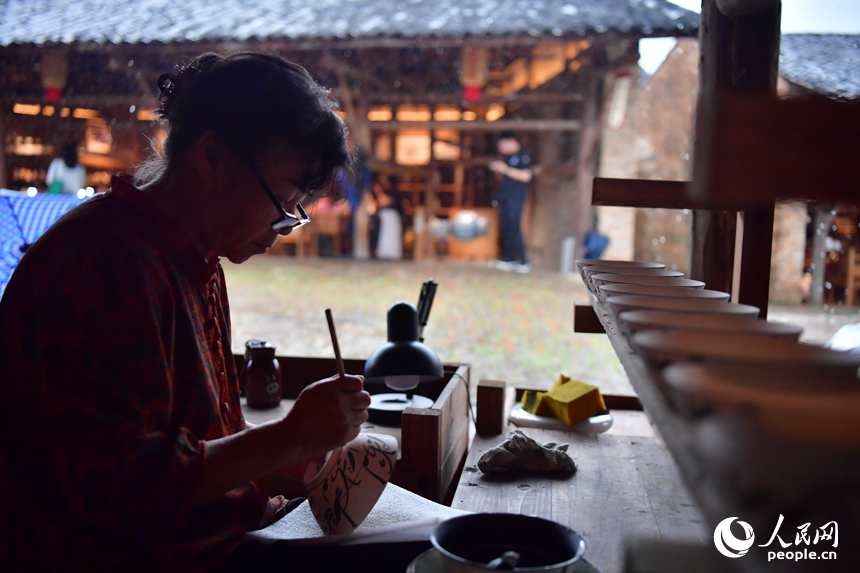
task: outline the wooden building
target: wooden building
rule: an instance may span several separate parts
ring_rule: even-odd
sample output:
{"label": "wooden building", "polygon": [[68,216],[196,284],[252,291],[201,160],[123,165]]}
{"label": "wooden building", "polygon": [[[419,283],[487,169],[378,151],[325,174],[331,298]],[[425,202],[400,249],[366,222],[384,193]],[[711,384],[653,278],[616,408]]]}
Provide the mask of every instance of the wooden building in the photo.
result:
{"label": "wooden building", "polygon": [[[682,38],[651,77],[642,77],[638,66],[619,71],[607,81],[607,118],[602,136],[600,176],[671,181],[689,179],[693,147],[693,113],[696,103],[700,52],[697,39]],[[799,201],[782,201],[776,206],[770,288],[772,302],[798,304],[808,297],[811,303],[856,304],[856,291],[853,299],[845,292],[849,285],[851,251],[860,248],[857,206],[852,204],[810,203]],[[860,35],[788,34],[781,37],[778,88],[779,97],[823,96],[839,100],[856,101],[860,98]],[[622,207],[602,207],[597,209],[603,231],[610,236],[610,252],[606,258],[630,258],[663,262],[672,269],[688,272],[690,257],[690,232],[692,213],[689,209],[634,209]]]}
{"label": "wooden building", "polygon": [[37,4],[16,3],[7,7],[0,23],[0,129],[5,153],[0,154],[0,184],[14,189],[42,183],[49,161],[59,146],[70,139],[80,143],[92,185],[106,184],[112,171],[131,168],[148,154],[149,140],[159,141],[159,127],[151,118],[157,103],[156,78],[174,65],[205,50],[267,49],[303,63],[340,101],[357,144],[368,151],[375,171],[399,174],[407,215],[448,216],[464,207],[489,209],[498,182],[487,166],[495,156],[495,138],[501,130],[515,130],[538,166],[524,217],[527,242],[536,267],[558,268],[563,238],[580,237],[591,228],[591,180],[597,163],[605,77],[614,69],[638,60],[638,40],[643,37],[696,35],[699,17],[665,1],[583,0],[533,2],[492,0],[381,2],[370,0],[313,4],[293,0],[246,3],[235,0],[194,0],[175,7],[156,2],[122,0],[103,4],[98,14],[80,12],[79,4],[71,0],[54,0]]}
{"label": "wooden building", "polygon": [[[860,283],[860,269],[856,263],[860,246],[860,202],[856,200],[846,202],[820,201],[804,206],[806,243],[802,258],[810,280],[806,294],[810,304],[822,304],[856,306],[858,302],[858,290]],[[814,34],[794,34],[782,36],[781,48],[779,93],[787,97],[822,96],[843,101],[860,102],[860,35]]]}

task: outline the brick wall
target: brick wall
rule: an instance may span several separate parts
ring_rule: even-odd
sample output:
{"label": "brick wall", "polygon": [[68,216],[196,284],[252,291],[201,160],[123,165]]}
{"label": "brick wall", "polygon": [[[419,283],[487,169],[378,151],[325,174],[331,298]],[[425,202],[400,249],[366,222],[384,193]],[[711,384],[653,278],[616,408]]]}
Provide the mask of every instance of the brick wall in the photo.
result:
{"label": "brick wall", "polygon": [[[697,40],[686,38],[679,41],[662,66],[649,78],[643,78],[638,67],[631,67],[626,76],[632,80],[622,120],[619,116],[618,87],[624,79],[617,77],[611,89],[603,136],[600,175],[606,177],[667,180],[681,180],[689,177],[691,143],[697,87],[698,53]],[[625,254],[637,259],[658,261],[686,273],[689,269],[691,213],[682,211],[663,209],[630,209],[603,207],[599,211],[601,229],[609,235],[612,254]]]}
{"label": "brick wall", "polygon": [[[698,84],[698,43],[695,38],[680,39],[663,64],[650,78],[641,79],[639,67],[634,67],[626,72],[633,81],[627,95],[623,114],[618,114],[618,101],[613,101],[618,78],[607,87],[608,112],[605,117],[601,154],[600,176],[626,178],[666,180],[689,180],[694,118]],[[691,212],[665,209],[629,209],[614,207],[600,207],[598,211],[601,230],[610,237],[610,246],[605,258],[631,258],[658,261],[683,272],[689,272]],[[805,241],[806,209],[801,203],[778,204],[775,217],[774,244],[771,271],[771,297],[775,302],[800,303]],[[785,93],[784,82],[780,93]]]}
{"label": "brick wall", "polygon": [[774,302],[789,304],[800,304],[802,299],[801,280],[803,275],[806,238],[805,232],[806,228],[807,214],[806,204],[799,202],[784,202],[776,205],[774,219],[773,246],[770,280],[770,291],[769,298]]}

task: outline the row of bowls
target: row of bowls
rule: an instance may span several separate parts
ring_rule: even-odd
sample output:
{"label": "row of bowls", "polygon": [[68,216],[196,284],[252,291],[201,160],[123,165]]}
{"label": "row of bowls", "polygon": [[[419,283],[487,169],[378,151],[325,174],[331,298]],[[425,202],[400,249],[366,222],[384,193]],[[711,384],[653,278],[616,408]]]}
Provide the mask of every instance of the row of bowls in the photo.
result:
{"label": "row of bowls", "polygon": [[611,312],[624,335],[631,336],[643,331],[680,331],[692,333],[745,335],[772,338],[784,338],[797,341],[802,331],[801,327],[773,322],[751,320],[758,317],[760,310],[755,306],[729,303],[729,293],[706,289],[703,282],[684,278],[682,273],[665,269],[661,263],[634,261],[612,261],[580,259],[576,263],[587,287]]}
{"label": "row of bowls", "polygon": [[[577,267],[588,288],[607,308],[619,332],[644,361],[670,406],[693,423],[690,444],[718,479],[779,505],[791,500],[775,500],[780,495],[790,495],[794,503],[803,492],[819,491],[823,483],[860,492],[860,461],[848,463],[845,458],[860,460],[860,356],[800,342],[801,327],[756,319],[760,309],[749,305],[729,303],[729,294],[706,289],[704,283],[684,278],[680,272],[668,271],[659,262],[578,260]],[[777,475],[784,482],[780,488],[773,487]]]}

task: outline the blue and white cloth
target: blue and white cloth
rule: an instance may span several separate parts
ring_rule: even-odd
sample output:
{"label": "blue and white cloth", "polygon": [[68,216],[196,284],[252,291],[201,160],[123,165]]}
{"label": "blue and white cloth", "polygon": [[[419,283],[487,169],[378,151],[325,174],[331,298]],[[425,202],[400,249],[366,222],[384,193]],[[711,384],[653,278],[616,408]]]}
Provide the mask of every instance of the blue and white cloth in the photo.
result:
{"label": "blue and white cloth", "polygon": [[55,195],[41,194],[31,197],[24,193],[4,189],[0,189],[0,297],[27,247],[34,242],[61,216],[69,210],[86,200],[73,195]]}

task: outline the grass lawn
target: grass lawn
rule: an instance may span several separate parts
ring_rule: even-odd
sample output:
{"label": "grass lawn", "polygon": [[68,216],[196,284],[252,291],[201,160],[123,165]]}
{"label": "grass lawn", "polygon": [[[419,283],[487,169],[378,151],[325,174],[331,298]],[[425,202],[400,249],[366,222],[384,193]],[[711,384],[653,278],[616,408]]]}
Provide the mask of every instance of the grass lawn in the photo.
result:
{"label": "grass lawn", "polygon": [[[242,352],[247,338],[262,338],[274,344],[281,355],[334,357],[323,310],[332,307],[343,356],[364,359],[386,339],[386,311],[391,304],[404,299],[416,305],[422,283],[432,277],[439,285],[424,340],[445,362],[470,363],[473,381],[488,379],[548,386],[561,372],[600,387],[603,393],[634,393],[606,336],[597,334],[576,334],[572,332],[572,308],[575,300],[587,300],[585,287],[577,274],[566,278],[555,272],[533,271],[526,275],[501,271],[476,263],[440,262],[400,262],[354,261],[350,259],[300,259],[277,255],[257,256],[241,266],[224,262],[232,310],[234,352]],[[824,344],[844,324],[860,322],[858,309],[771,305],[768,318],[804,326],[803,341]]]}
{"label": "grass lawn", "polygon": [[520,383],[550,385],[560,372],[599,386],[604,393],[633,393],[605,335],[572,333],[572,309],[574,300],[586,300],[585,288],[578,276],[566,278],[556,273],[535,270],[526,275],[501,271],[476,263],[436,262],[431,263],[359,261],[344,259],[300,259],[276,255],[257,256],[241,266],[224,263],[231,303],[234,352],[242,352],[245,339],[262,338],[275,345],[279,354],[324,357],[333,356],[323,309],[332,307],[343,357],[365,358],[386,340],[386,311],[392,303],[403,300],[416,304],[422,283],[432,277],[439,285],[425,333],[425,343],[435,350],[444,362],[471,363],[473,380],[492,379]]}

